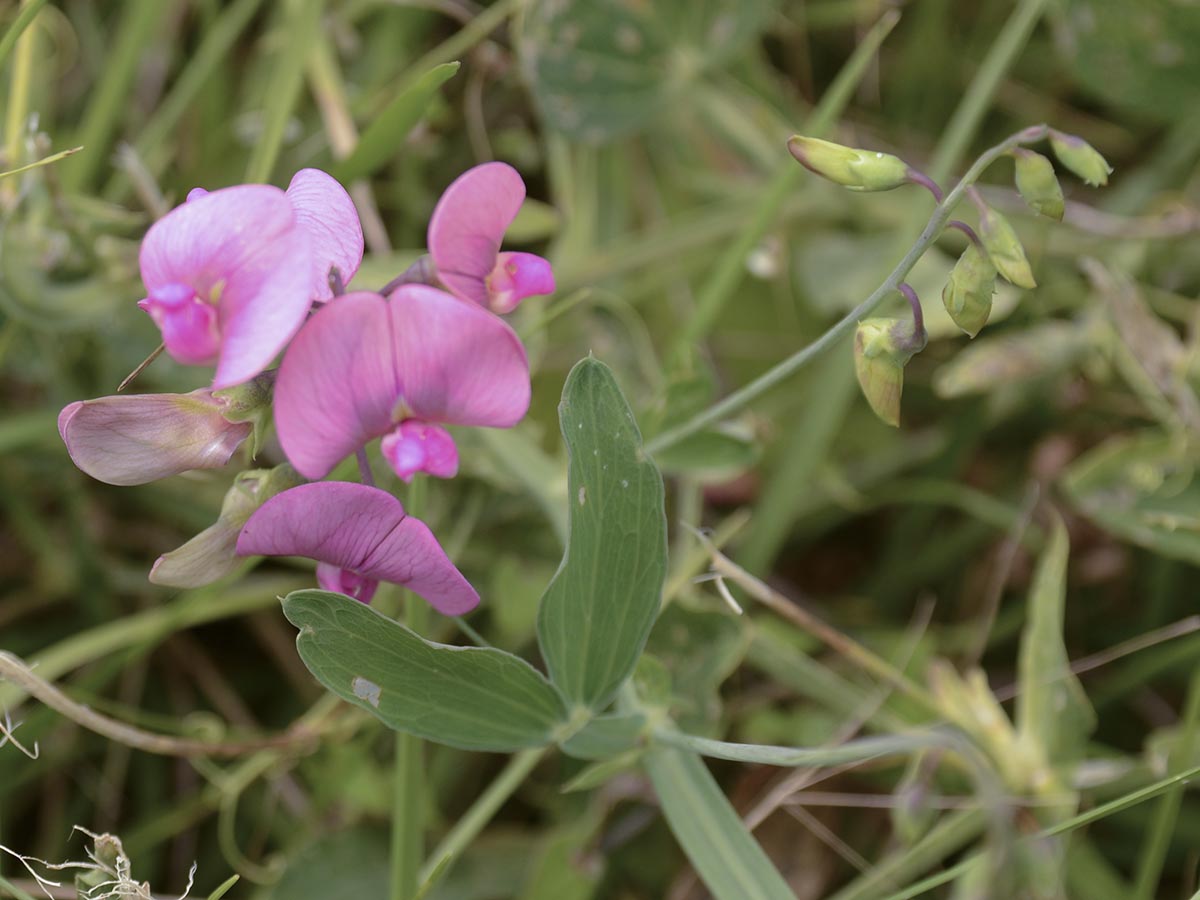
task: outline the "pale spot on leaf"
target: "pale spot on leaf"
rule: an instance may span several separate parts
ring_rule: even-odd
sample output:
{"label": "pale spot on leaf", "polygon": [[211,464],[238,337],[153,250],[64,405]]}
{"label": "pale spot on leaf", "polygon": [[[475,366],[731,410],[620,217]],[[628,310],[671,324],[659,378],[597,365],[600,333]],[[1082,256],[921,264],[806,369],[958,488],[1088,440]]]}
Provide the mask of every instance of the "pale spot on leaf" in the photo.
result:
{"label": "pale spot on leaf", "polygon": [[354,696],[367,702],[375,708],[379,707],[382,691],[380,686],[370,681],[359,676],[355,676],[352,681],[351,686]]}

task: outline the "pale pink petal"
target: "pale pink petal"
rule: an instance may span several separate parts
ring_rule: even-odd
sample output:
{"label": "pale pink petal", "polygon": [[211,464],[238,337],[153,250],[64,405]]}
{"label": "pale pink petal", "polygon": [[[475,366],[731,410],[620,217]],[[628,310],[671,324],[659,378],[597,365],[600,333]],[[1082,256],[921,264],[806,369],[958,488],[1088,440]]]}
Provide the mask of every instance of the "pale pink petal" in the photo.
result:
{"label": "pale pink petal", "polygon": [[[273,497],[254,513],[243,529],[237,545],[239,555],[303,556],[371,580],[389,581],[411,589],[444,614],[456,615],[475,607],[479,597],[450,561],[427,527],[418,520],[406,515],[400,502],[387,492],[360,483],[324,482],[299,486]],[[325,583],[331,583],[331,569],[323,570]],[[346,583],[340,575],[336,580],[339,585]]]}
{"label": "pale pink petal", "polygon": [[344,283],[349,283],[361,264],[364,248],[363,232],[355,205],[345,189],[334,178],[320,170],[307,168],[299,171],[292,179],[286,192],[299,222],[309,232],[311,252],[316,265],[312,293],[313,300],[326,301],[333,297],[328,281],[330,267],[337,267]]}
{"label": "pale pink petal", "polygon": [[503,252],[498,255],[496,265],[487,280],[489,295],[489,309],[498,314],[506,314],[516,308],[522,300],[530,296],[547,295],[555,292],[555,281],[550,263],[545,259],[534,254],[521,252]]}
{"label": "pale pink petal", "polygon": [[397,373],[406,414],[397,418],[413,417],[429,422],[477,426],[510,427],[523,418],[530,402],[530,377],[525,350],[515,332],[501,319],[479,306],[459,301],[442,291],[423,285],[403,285],[394,292],[389,302]]}
{"label": "pale pink petal", "polygon": [[477,166],[464,173],[446,189],[435,208],[428,227],[428,247],[440,280],[451,292],[486,307],[489,301],[486,280],[494,267],[504,234],[518,212],[525,197],[525,186],[517,171],[505,163],[492,162]]}
{"label": "pale pink petal", "polygon": [[383,435],[393,428],[392,409],[401,392],[395,370],[387,301],[372,293],[351,293],[317,311],[292,342],[279,369],[275,387],[275,421],[281,445],[291,464],[307,478],[323,478],[337,463],[373,437]]}
{"label": "pale pink petal", "polygon": [[142,484],[193,469],[223,467],[252,429],[250,422],[232,423],[221,416],[222,405],[207,389],[186,394],[122,395],[72,403],[63,409],[58,420],[60,434],[74,463],[89,476],[114,485]]}

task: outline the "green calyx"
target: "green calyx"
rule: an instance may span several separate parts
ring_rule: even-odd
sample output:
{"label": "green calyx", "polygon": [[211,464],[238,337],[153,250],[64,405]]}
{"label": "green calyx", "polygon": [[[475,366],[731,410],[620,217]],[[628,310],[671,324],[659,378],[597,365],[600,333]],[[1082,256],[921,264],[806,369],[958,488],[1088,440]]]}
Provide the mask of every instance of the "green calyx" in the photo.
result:
{"label": "green calyx", "polygon": [[910,182],[910,170],[907,164],[896,156],[876,151],[854,149],[816,138],[794,135],[788,140],[788,148],[794,158],[811,171],[835,183],[857,191],[882,191],[894,189]]}

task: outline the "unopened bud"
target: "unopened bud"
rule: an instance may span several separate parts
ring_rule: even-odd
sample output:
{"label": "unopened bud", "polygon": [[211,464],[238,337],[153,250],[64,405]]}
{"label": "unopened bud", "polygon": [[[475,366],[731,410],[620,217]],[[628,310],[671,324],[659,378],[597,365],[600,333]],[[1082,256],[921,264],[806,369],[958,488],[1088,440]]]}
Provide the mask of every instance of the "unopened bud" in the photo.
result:
{"label": "unopened bud", "polygon": [[1086,183],[1093,186],[1107,185],[1108,176],[1113,170],[1101,154],[1085,141],[1079,137],[1052,130],[1049,136],[1054,153],[1062,164]]}
{"label": "unopened bud", "polygon": [[236,554],[237,538],[248,519],[266,501],[277,494],[305,482],[291,466],[285,464],[272,469],[250,470],[240,473],[226,494],[217,521],[178,548],[160,557],[151,569],[148,580],[157,584],[181,588],[193,588],[212,583],[233,571],[239,560]]}
{"label": "unopened bud", "polygon": [[876,151],[854,149],[816,138],[794,135],[788,140],[788,148],[795,159],[812,172],[838,184],[857,191],[884,191],[900,187],[910,181],[908,165],[896,156]]}
{"label": "unopened bud", "polygon": [[975,243],[971,242],[956,263],[942,292],[942,298],[945,309],[957,326],[974,339],[990,317],[997,269]]}
{"label": "unopened bud", "polygon": [[273,389],[277,370],[272,369],[264,372],[248,382],[213,392],[213,396],[223,404],[222,414],[228,421],[238,423],[250,423],[252,427],[250,450],[252,458],[256,457],[266,431],[272,420]]}
{"label": "unopened bud", "polygon": [[1025,148],[1016,148],[1013,152],[1015,164],[1015,181],[1019,192],[1028,205],[1037,212],[1061,222],[1064,212],[1064,200],[1062,191],[1051,163],[1045,156]]}
{"label": "unopened bud", "polygon": [[1003,277],[1014,285],[1029,289],[1035,288],[1036,285],[1029,262],[1017,234],[1007,219],[991,208],[983,204],[980,208],[980,222],[979,235],[992,263]]}
{"label": "unopened bud", "polygon": [[205,389],[186,394],[117,395],[72,403],[63,409],[58,420],[59,432],[75,465],[93,478],[114,485],[138,485],[190,470],[223,467],[253,429],[249,423],[232,421],[225,415],[227,404]]}
{"label": "unopened bud", "polygon": [[903,381],[903,367],[924,344],[924,335],[915,335],[912,321],[892,318],[871,318],[859,322],[855,337],[854,354],[856,374],[863,393],[872,409],[885,423],[898,427]]}

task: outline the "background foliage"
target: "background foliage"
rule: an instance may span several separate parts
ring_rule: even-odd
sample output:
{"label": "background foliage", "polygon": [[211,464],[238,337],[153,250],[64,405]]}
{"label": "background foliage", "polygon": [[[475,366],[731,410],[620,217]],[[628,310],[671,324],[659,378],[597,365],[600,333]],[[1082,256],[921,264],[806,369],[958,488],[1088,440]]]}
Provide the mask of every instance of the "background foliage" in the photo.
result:
{"label": "background foliage", "polygon": [[[319,165],[347,179],[364,215],[370,254],[354,284],[379,287],[422,251],[426,220],[442,188],[471,163],[496,156],[517,165],[534,197],[509,237],[554,259],[560,292],[525,304],[515,320],[534,364],[534,409],[517,430],[460,435],[464,476],[428,491],[427,519],[485,599],[469,623],[495,645],[542,664],[535,636],[537,604],[562,555],[569,493],[556,409],[568,369],[589,352],[611,366],[649,442],[810,342],[876,286],[916,235],[930,208],[921,192],[851,195],[805,174],[785,153],[786,136],[802,128],[899,154],[944,180],[1006,134],[1040,120],[1087,138],[1117,169],[1103,192],[1063,179],[1070,205],[1064,227],[1025,214],[1004,161],[989,171],[986,198],[1016,223],[1040,284],[1034,292],[1001,291],[993,321],[973,343],[936,318],[940,288],[962,241],[946,235],[909,278],[930,307],[931,345],[907,367],[903,429],[882,426],[857,396],[847,347],[836,348],[731,420],[656,455],[667,481],[670,603],[655,626],[637,683],[693,735],[808,747],[951,720],[992,751],[980,780],[937,768],[937,755],[792,772],[751,761],[708,764],[798,897],[887,897],[977,850],[1011,861],[1004,891],[1097,898],[1189,897],[1197,888],[1200,806],[1179,791],[1135,804],[1137,790],[1196,764],[1200,487],[1195,472],[1200,123],[1200,13],[1180,0],[926,1],[906,5],[886,38],[889,5],[866,0],[394,3],[377,0],[130,0],[124,3],[48,2],[21,43],[3,48],[5,170],[81,144],[73,158],[0,181],[0,592],[0,643],[96,709],[155,730],[211,737],[282,730],[303,715],[323,739],[220,761],[149,756],[87,733],[1,684],[0,695],[38,759],[0,746],[0,843],[50,860],[82,856],[71,825],[121,834],[138,878],[177,891],[195,859],[201,896],[238,872],[230,897],[385,896],[392,734],[363,712],[330,702],[302,665],[276,597],[311,585],[311,572],[280,560],[182,595],[147,583],[150,563],[213,521],[232,473],[204,473],[126,490],[95,483],[71,467],[53,423],[67,401],[108,393],[158,342],[153,324],[138,311],[137,245],[146,225],[195,187],[287,178],[300,166]],[[696,799],[650,789],[642,770],[549,753],[434,891],[437,898],[684,898],[704,895],[659,812]],[[745,570],[869,648],[916,688],[916,697],[737,590],[748,615],[735,618],[700,575],[710,562],[687,525],[704,525]],[[429,828],[442,835],[504,764],[501,757],[439,747],[428,750]],[[203,374],[160,360],[138,380],[140,390],[192,390]],[[1013,841],[1097,807],[1103,813],[1063,841]],[[855,47],[881,41],[852,78],[838,77]],[[1043,679],[1068,657],[1079,664],[1079,682]],[[451,622],[437,621],[431,637],[465,643]],[[1004,710],[1016,724],[1007,732],[984,714]]]}

